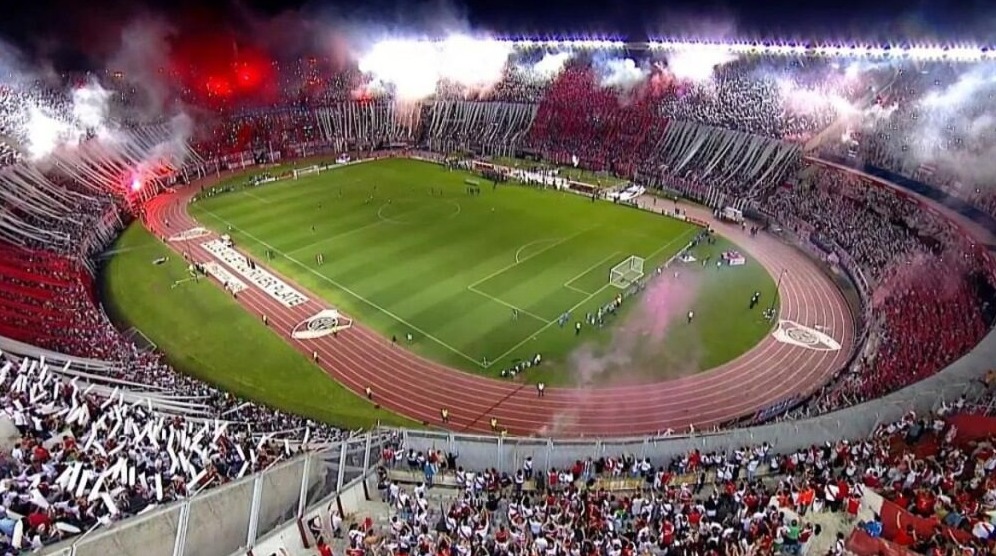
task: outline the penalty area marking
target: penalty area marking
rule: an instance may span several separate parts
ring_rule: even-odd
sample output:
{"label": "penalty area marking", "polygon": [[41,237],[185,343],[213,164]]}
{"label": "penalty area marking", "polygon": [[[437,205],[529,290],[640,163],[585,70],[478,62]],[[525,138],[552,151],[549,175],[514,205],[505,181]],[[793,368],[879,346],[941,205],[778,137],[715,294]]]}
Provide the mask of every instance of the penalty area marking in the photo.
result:
{"label": "penalty area marking", "polygon": [[571,285],[575,281],[584,276],[599,266],[620,254],[616,251],[615,251],[584,270],[564,283],[564,287],[585,295],[592,295],[591,292]]}
{"label": "penalty area marking", "polygon": [[[578,232],[570,236],[559,238],[550,238],[533,241],[522,246],[515,252],[515,262],[505,266],[470,284],[467,288],[474,288],[483,283],[507,271],[524,262],[556,247],[589,231],[594,228],[589,228]],[[525,257],[520,256],[522,251],[531,245],[550,243],[551,244]]]}
{"label": "penalty area marking", "polygon": [[548,322],[548,319],[504,301],[499,298],[477,289],[473,286],[468,286],[467,289],[475,293],[491,300],[497,303],[544,323]]}
{"label": "penalty area marking", "polygon": [[[557,319],[553,319],[536,331],[528,336],[523,340],[492,360],[489,359],[489,363],[488,367],[508,356],[545,331],[557,323]],[[588,294],[588,295],[566,311],[566,313],[572,313],[590,300],[604,291],[612,285],[608,282],[593,293]],[[670,246],[685,238],[690,233],[687,232],[669,241],[655,252],[661,252]],[[665,265],[669,265],[676,256],[669,258]],[[689,231],[698,233],[697,228]]]}
{"label": "penalty area marking", "polygon": [[389,310],[381,306],[340,283],[322,274],[295,258],[279,250],[259,238],[222,218],[215,213],[207,209],[202,209],[207,213],[219,221],[231,227],[252,240],[286,259],[347,294],[377,310],[423,336],[433,341],[455,354],[481,367],[485,367],[479,359],[470,356],[433,335],[407,321]]}
{"label": "penalty area marking", "polygon": [[563,238],[550,238],[546,239],[542,239],[530,242],[523,245],[517,249],[514,256],[515,264],[522,262],[521,253],[531,246],[543,244],[550,242],[558,241]]}

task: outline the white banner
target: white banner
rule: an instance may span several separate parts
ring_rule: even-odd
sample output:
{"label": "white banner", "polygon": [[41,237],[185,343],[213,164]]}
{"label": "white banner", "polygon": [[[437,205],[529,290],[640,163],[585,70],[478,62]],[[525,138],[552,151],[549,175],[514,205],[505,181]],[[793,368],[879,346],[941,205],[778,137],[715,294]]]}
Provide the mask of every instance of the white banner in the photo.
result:
{"label": "white banner", "polygon": [[214,262],[207,262],[202,265],[206,273],[210,276],[216,279],[229,291],[236,294],[246,290],[249,287],[237,277],[219,264]]}
{"label": "white banner", "polygon": [[308,298],[263,268],[257,265],[250,265],[248,258],[229,246],[220,238],[201,244],[206,250],[214,255],[226,265],[260,289],[286,307],[291,308],[306,303]]}

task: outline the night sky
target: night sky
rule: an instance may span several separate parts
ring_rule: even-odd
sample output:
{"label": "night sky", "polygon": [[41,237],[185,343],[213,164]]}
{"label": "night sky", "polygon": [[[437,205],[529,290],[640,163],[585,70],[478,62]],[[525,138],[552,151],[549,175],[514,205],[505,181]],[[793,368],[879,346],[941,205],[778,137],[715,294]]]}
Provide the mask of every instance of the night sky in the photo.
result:
{"label": "night sky", "polygon": [[295,0],[252,0],[221,2],[178,0],[167,4],[138,0],[80,2],[76,0],[28,0],[0,17],[0,36],[33,59],[50,61],[62,69],[83,66],[115,47],[120,28],[134,16],[156,14],[185,29],[199,27],[206,31],[227,26],[238,28],[245,18],[270,19],[276,17],[377,22],[400,28],[411,26],[432,27],[444,13],[447,19],[469,22],[472,26],[504,34],[545,35],[599,33],[637,41],[651,36],[710,35],[768,38],[789,38],[804,41],[833,39],[866,42],[888,42],[911,39],[982,42],[996,42],[996,6],[989,0],[965,0],[906,2],[895,0],[774,0],[764,1],[674,0],[665,2],[650,0],[465,0],[461,2],[405,2],[398,0],[323,2]]}

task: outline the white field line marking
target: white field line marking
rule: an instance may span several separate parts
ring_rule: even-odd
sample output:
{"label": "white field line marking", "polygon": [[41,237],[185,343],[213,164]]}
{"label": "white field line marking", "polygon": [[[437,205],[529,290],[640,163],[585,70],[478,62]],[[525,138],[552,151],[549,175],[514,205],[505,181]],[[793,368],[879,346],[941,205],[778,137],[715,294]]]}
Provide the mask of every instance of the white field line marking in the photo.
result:
{"label": "white field line marking", "polygon": [[[330,236],[325,236],[304,246],[288,251],[287,254],[295,254],[303,251],[312,249],[316,246],[331,242],[374,227],[380,226],[386,223],[401,223],[385,218],[381,218],[378,210],[378,216],[379,220],[370,222],[364,225]],[[413,210],[402,212],[401,215],[415,213],[421,210],[417,208]],[[385,204],[381,209],[389,205]]]}
{"label": "white field line marking", "polygon": [[584,295],[592,295],[592,293],[588,291],[574,286],[567,283],[566,284],[565,282],[564,287],[571,290]]}
{"label": "white field line marking", "polygon": [[527,243],[519,247],[516,252],[514,258],[516,264],[521,262],[520,254],[526,249],[531,246],[545,243],[549,242],[560,241],[555,238],[548,238],[534,241]]}
{"label": "white field line marking", "polygon": [[468,290],[491,300],[535,319],[543,323],[547,323],[548,319],[504,301],[483,291],[479,290],[472,286],[468,286]]}
{"label": "white field line marking", "polygon": [[204,209],[206,213],[274,252],[283,257],[358,300],[374,308],[425,337],[465,359],[475,364],[484,367],[479,360],[461,351],[409,322],[387,309],[336,281],[324,275],[293,257],[280,251],[271,245],[248,232],[230,223],[209,210]]}
{"label": "white field line marking", "polygon": [[619,251],[615,251],[584,270],[573,277],[564,283],[564,287],[588,295],[592,293],[571,285],[575,281],[612,258],[618,255]]}
{"label": "white field line marking", "polygon": [[[553,319],[538,330],[494,359],[489,359],[489,366],[495,362],[500,361],[515,351],[552,326],[557,323],[557,319]],[[590,294],[565,312],[570,314],[612,285],[607,283],[595,292]],[[660,252],[677,242],[682,240],[691,233],[697,233],[700,229],[694,228],[680,236],[671,240],[656,251],[655,254]],[[665,264],[667,265],[671,263],[674,257],[670,257]]]}
{"label": "white field line marking", "polygon": [[537,244],[543,241],[552,241],[550,240],[540,240],[529,243],[519,248],[516,254],[516,262],[499,269],[484,277],[472,283],[468,287],[475,287],[515,267],[524,262],[579,236],[592,229],[585,229],[570,236],[559,239],[547,246],[533,253],[526,257],[520,259],[519,254],[521,250],[531,245]]}
{"label": "white field line marking", "polygon": [[248,190],[243,190],[241,193],[252,198],[262,203],[267,204],[272,204],[272,201],[256,195]]}
{"label": "white field line marking", "polygon": [[[693,234],[697,234],[701,229],[697,227],[693,227],[693,228],[680,235],[679,237],[663,245],[646,257],[645,260],[650,261],[654,257],[672,245],[677,241]],[[672,262],[673,256],[664,264],[668,265]],[[687,245],[680,250],[684,250],[688,247]]]}

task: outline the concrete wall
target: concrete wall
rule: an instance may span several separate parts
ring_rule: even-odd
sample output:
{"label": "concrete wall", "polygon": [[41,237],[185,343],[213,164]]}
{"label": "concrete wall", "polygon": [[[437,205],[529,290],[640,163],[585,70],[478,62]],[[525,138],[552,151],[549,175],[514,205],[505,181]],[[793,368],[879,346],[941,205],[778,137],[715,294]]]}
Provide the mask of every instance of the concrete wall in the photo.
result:
{"label": "concrete wall", "polygon": [[473,469],[495,467],[503,471],[515,471],[526,457],[532,456],[538,468],[568,466],[578,459],[628,453],[662,463],[696,448],[703,451],[728,450],[751,444],[769,443],[778,451],[786,452],[842,438],[861,438],[867,436],[877,425],[895,421],[911,410],[923,413],[936,409],[945,401],[951,402],[965,394],[970,400],[984,393],[978,382],[996,361],[996,330],[991,332],[968,354],[937,374],[882,398],[813,418],[731,430],[713,434],[662,438],[594,439],[565,441],[539,438],[500,438],[496,436],[457,434],[442,432],[409,430],[403,431],[406,446],[417,450],[438,449],[458,453],[458,465]]}

